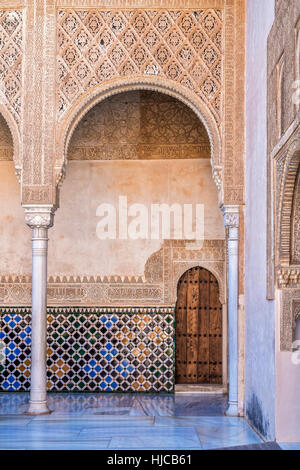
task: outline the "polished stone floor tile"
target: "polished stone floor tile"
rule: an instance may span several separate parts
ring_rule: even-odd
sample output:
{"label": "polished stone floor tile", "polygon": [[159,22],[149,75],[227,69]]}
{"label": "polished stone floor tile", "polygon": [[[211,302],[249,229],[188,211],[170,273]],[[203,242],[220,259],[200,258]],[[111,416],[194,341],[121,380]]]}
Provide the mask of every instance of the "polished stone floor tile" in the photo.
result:
{"label": "polished stone floor tile", "polygon": [[287,442],[289,443],[284,442],[280,442],[278,443],[281,448],[281,449],[286,450],[300,451],[300,442]]}
{"label": "polished stone floor tile", "polygon": [[142,432],[137,432],[132,429],[124,428],[124,434],[118,430],[118,435],[113,436],[109,448],[114,449],[187,449],[196,448],[201,449],[201,444],[194,428],[193,427],[179,428],[172,427],[172,428],[165,427],[157,428],[156,427],[148,430],[143,428]]}
{"label": "polished stone floor tile", "polygon": [[3,416],[4,415],[0,416],[0,429],[9,425],[10,426],[26,426],[32,421],[32,417],[23,415],[9,415]]}
{"label": "polished stone floor tile", "polygon": [[189,426],[193,425],[205,428],[214,426],[217,427],[227,428],[232,427],[239,427],[244,426],[249,427],[246,421],[235,418],[221,417],[215,417],[207,416],[209,417],[201,416],[155,416],[155,424],[158,426],[169,426],[173,423],[174,426]]}
{"label": "polished stone floor tile", "polygon": [[27,416],[23,414],[27,410],[29,393],[0,393],[0,449],[143,449],[170,449],[184,450],[217,448],[259,443],[260,439],[243,419],[225,417],[223,413],[226,405],[226,397],[219,394],[191,394],[117,394],[113,393],[71,394],[48,393],[49,408],[53,411],[50,415],[34,416]]}
{"label": "polished stone floor tile", "polygon": [[0,432],[0,442],[14,441],[16,442],[31,441],[29,442],[42,441],[59,441],[62,439],[67,439],[71,440],[76,438],[79,435],[80,431],[79,429],[69,429],[57,430],[53,429],[51,430],[45,429],[41,429],[33,430],[28,428],[26,429],[20,429],[19,431],[13,430],[11,433],[9,429],[5,432]]}
{"label": "polished stone floor tile", "polygon": [[82,443],[81,441],[75,440],[68,440],[68,439],[57,441],[52,441],[40,439],[39,441],[38,439],[34,441],[26,440],[21,443],[17,442],[1,445],[1,450],[84,450],[103,450],[107,449],[111,439],[98,440],[97,442],[90,442],[90,441]]}
{"label": "polished stone floor tile", "polygon": [[61,433],[74,430],[83,433],[87,436],[92,436],[97,434],[111,437],[111,435],[125,428],[134,428],[137,432],[141,428],[152,428],[154,424],[154,417],[138,418],[132,417],[131,420],[118,419],[94,420],[89,420],[87,415],[86,419],[79,420],[51,422],[33,422],[28,425],[26,429],[37,430],[42,430],[46,429],[49,433],[56,430]]}
{"label": "polished stone floor tile", "polygon": [[262,442],[255,432],[248,426],[242,426],[238,427],[196,427],[197,432],[202,445],[204,449],[211,449],[218,448],[236,446],[237,441],[239,446],[243,445],[252,444],[257,444]]}
{"label": "polished stone floor tile", "polygon": [[202,415],[207,416],[215,416],[222,415],[226,408],[226,399],[224,395],[218,394],[213,395],[209,394],[198,395],[192,394],[191,395],[185,394],[174,394],[176,395],[162,396],[153,395],[151,396],[144,396],[142,399],[142,406],[146,413],[149,415],[155,414],[161,416],[176,416],[180,415],[187,416],[198,416]]}

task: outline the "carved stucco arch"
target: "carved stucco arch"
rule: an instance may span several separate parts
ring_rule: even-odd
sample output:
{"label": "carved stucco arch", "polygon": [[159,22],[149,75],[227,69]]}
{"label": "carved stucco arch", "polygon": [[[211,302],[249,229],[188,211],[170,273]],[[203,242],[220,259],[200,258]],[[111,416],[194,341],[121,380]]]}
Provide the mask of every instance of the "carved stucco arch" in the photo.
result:
{"label": "carved stucco arch", "polygon": [[125,92],[132,91],[145,90],[156,91],[170,96],[177,99],[185,104],[192,109],[202,122],[205,127],[209,137],[211,149],[211,160],[213,176],[219,192],[219,198],[221,201],[223,192],[222,178],[221,140],[218,127],[212,113],[200,97],[193,92],[182,85],[169,80],[154,76],[136,76],[132,77],[121,77],[99,85],[91,89],[82,95],[62,119],[62,123],[59,127],[57,145],[57,156],[54,169],[56,180],[56,185],[60,186],[65,175],[67,159],[68,146],[74,131],[80,121],[86,114],[89,110],[102,101],[114,95]]}
{"label": "carved stucco arch", "polygon": [[225,286],[223,269],[221,267],[224,263],[217,262],[211,261],[206,262],[204,261],[191,261],[187,262],[181,263],[174,273],[173,293],[173,297],[175,304],[177,299],[177,289],[180,278],[189,270],[196,267],[203,268],[210,272],[214,275],[218,282],[219,286],[219,300],[222,305],[226,304]]}
{"label": "carved stucco arch", "polygon": [[294,193],[298,169],[300,164],[300,145],[299,138],[296,138],[289,147],[284,167],[284,170],[281,183],[280,196],[280,214],[278,230],[279,264],[282,266],[290,266],[291,256],[291,221],[293,206]]}
{"label": "carved stucco arch", "polygon": [[12,115],[8,110],[6,106],[0,103],[0,113],[5,120],[7,124],[11,134],[13,143],[13,158],[15,171],[17,178],[20,184],[21,178],[21,172],[22,168],[20,150],[20,137],[17,125]]}

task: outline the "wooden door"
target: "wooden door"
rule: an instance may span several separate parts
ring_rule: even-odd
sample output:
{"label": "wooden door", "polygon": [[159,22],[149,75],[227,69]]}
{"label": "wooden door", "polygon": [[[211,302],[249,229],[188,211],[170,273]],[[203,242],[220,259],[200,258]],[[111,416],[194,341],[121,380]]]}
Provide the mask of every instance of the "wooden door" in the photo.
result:
{"label": "wooden door", "polygon": [[219,299],[219,289],[218,282],[214,275],[204,268],[196,267],[187,271],[179,280],[177,293],[176,316],[176,384],[222,384],[222,306]]}

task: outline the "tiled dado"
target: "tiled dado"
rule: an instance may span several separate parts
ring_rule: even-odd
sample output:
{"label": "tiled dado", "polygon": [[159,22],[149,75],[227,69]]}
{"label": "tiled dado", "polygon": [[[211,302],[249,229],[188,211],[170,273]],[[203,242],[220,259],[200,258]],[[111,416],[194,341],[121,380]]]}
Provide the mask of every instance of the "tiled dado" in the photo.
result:
{"label": "tiled dado", "polygon": [[[144,392],[174,391],[174,308],[79,308],[59,308],[48,308],[47,345],[47,368],[48,390],[55,391],[138,391]],[[1,374],[0,391],[22,391],[30,389],[31,313],[30,308],[2,308],[0,312],[1,327],[0,332],[0,346]]]}

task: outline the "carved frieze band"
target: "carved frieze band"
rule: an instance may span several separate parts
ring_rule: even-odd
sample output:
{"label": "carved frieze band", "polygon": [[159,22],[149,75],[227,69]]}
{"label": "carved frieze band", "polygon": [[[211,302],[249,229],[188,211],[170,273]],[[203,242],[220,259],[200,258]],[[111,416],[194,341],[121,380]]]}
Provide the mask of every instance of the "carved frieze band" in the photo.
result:
{"label": "carved frieze band", "polygon": [[282,268],[278,269],[277,275],[278,283],[279,288],[292,288],[299,287],[300,285],[300,267],[293,266],[289,268]]}
{"label": "carved frieze band", "polygon": [[[201,266],[206,268],[216,275],[220,285],[220,296],[225,302],[225,287],[224,282],[225,264],[225,242],[221,240],[206,240],[202,249],[195,247],[191,242],[172,240],[164,241],[161,249],[149,258],[145,267],[145,273],[144,277],[96,276],[57,276],[48,278],[48,305],[92,306],[97,305],[115,306],[130,305],[134,306],[149,305],[163,306],[168,305],[175,305],[176,299],[177,282],[183,273],[188,269],[195,266]],[[0,281],[0,304],[5,305],[29,305],[31,301],[31,278],[27,276],[1,276]]]}
{"label": "carved frieze band", "polygon": [[[156,314],[160,313],[167,314],[174,314],[174,307],[170,306],[162,307],[149,307],[145,306],[141,307],[98,307],[76,307],[65,306],[61,307],[48,307],[46,312],[53,314],[69,314],[73,313],[80,314],[115,314]],[[31,313],[31,309],[26,307],[0,307],[0,312],[5,313],[24,314]]]}

